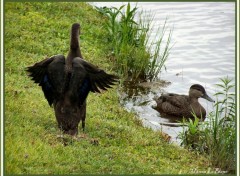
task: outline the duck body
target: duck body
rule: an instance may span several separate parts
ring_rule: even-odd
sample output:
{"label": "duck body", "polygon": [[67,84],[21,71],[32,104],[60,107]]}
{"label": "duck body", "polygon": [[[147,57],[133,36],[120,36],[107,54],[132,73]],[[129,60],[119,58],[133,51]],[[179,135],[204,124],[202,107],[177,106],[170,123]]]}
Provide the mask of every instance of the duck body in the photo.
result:
{"label": "duck body", "polygon": [[201,85],[197,84],[195,84],[190,87],[189,93],[188,97],[187,95],[182,95],[171,93],[161,95],[160,97],[155,99],[157,106],[153,108],[162,113],[173,116],[189,118],[193,118],[193,114],[195,114],[198,118],[203,119],[204,119],[206,115],[206,111],[202,105],[198,102],[198,98],[202,97],[203,98],[207,99],[209,101],[214,102],[206,93],[205,89]]}
{"label": "duck body", "polygon": [[27,70],[30,74],[29,76],[41,87],[45,97],[48,101],[49,105],[54,107],[55,115],[58,123],[58,127],[66,134],[75,135],[78,133],[78,125],[81,120],[82,124],[83,131],[85,127],[86,111],[86,100],[89,92],[93,92],[102,93],[99,89],[104,90],[111,87],[117,81],[117,77],[113,75],[109,74],[84,60],[81,54],[79,45],[78,36],[80,25],[76,22],[72,27],[70,49],[69,53],[66,59],[64,55],[57,55],[47,58],[42,61],[37,63],[32,66],[28,67]]}

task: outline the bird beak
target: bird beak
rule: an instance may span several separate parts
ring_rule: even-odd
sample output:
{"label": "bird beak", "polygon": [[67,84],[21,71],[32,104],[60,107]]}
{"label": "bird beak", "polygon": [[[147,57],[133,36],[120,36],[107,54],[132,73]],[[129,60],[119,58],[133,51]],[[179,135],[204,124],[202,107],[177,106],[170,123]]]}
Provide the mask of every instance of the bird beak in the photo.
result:
{"label": "bird beak", "polygon": [[205,94],[201,97],[211,102],[216,102],[206,94]]}

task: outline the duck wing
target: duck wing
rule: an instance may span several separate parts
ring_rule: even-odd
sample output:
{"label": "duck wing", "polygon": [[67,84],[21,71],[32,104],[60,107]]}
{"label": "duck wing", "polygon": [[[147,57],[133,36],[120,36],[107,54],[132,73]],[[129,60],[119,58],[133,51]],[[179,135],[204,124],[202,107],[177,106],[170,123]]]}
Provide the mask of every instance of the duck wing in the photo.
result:
{"label": "duck wing", "polygon": [[169,114],[178,116],[182,116],[183,109],[185,109],[185,107],[188,107],[188,97],[185,95],[181,95],[170,93],[171,94],[167,94],[163,95],[160,97],[162,101],[160,105],[160,108],[162,112]]}
{"label": "duck wing", "polygon": [[166,102],[167,102],[173,106],[178,107],[176,108],[180,108],[185,107],[186,104],[188,104],[188,96],[184,95],[174,94],[175,93],[170,93],[166,98]]}
{"label": "duck wing", "polygon": [[[78,57],[77,57],[73,59],[73,73],[70,85],[72,91],[78,90],[78,97],[80,101],[79,103],[82,104],[85,100],[87,96],[90,91],[93,92],[101,93],[101,90],[106,90],[116,83],[118,79],[118,77],[114,75],[106,73],[104,70],[100,69],[84,60]],[[81,80],[80,82],[78,81]]]}
{"label": "duck wing", "polygon": [[[107,73],[103,70],[99,69],[95,66],[87,62],[79,57],[73,58],[73,65],[71,73],[69,82],[65,84],[65,57],[62,55],[57,55],[50,58],[44,59],[44,60],[33,65],[34,66],[27,67],[27,71],[30,73],[29,75],[32,79],[36,83],[41,86],[45,96],[50,106],[53,104],[54,100],[56,100],[63,96],[67,92],[68,95],[72,102],[78,102],[81,107],[87,97],[89,92],[94,92],[101,93],[100,89],[101,90],[106,90],[116,83],[119,77]],[[64,90],[66,84],[68,84],[68,90]]]}
{"label": "duck wing", "polygon": [[170,101],[172,105],[178,107],[178,108],[182,108],[186,106],[187,104],[188,106],[188,96],[184,95],[173,94],[175,95],[169,97],[171,98],[168,99],[169,103]]}
{"label": "duck wing", "polygon": [[32,66],[28,67],[26,71],[30,73],[29,75],[35,83],[36,83],[40,86],[41,86],[44,93],[44,95],[48,102],[50,106],[51,106],[53,102],[61,93],[63,85],[64,73],[65,57],[62,55],[56,55],[49,58],[47,58],[37,63]]}

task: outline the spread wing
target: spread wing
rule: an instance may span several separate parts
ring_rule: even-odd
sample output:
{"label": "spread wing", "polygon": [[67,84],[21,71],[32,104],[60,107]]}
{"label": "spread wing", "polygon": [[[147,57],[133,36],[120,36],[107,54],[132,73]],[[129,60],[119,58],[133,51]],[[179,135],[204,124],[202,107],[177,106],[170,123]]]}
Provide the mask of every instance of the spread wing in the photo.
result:
{"label": "spread wing", "polygon": [[[32,79],[36,83],[41,86],[45,96],[50,106],[51,106],[53,102],[61,97],[66,94],[68,95],[72,102],[78,102],[79,106],[83,104],[87,97],[89,92],[96,92],[101,93],[100,89],[105,90],[115,84],[118,79],[116,76],[109,74],[102,70],[78,57],[74,58],[72,64],[72,68],[70,77],[69,82],[65,83],[65,57],[62,55],[58,55],[48,58],[31,66],[26,69],[30,73],[29,75]],[[68,84],[68,88],[66,91],[65,88],[66,86],[63,84]]]}
{"label": "spread wing", "polygon": [[[118,77],[114,75],[106,73],[104,70],[99,69],[95,66],[78,57],[75,57],[73,61],[73,74],[71,86],[73,90],[77,88],[80,101],[81,104],[83,100],[84,102],[87,96],[90,91],[93,92],[101,93],[100,89],[102,90],[106,90],[116,83],[118,79]],[[84,69],[86,74],[84,75],[78,70],[82,70]],[[75,81],[77,80],[82,80],[81,82]],[[77,79],[74,78],[79,78]],[[76,88],[74,87],[77,86]]]}
{"label": "spread wing", "polygon": [[63,83],[64,73],[65,57],[62,55],[57,55],[49,58],[47,58],[33,65],[34,66],[27,67],[27,71],[34,82],[41,86],[45,96],[50,106],[51,106],[55,98],[58,97],[61,92],[61,88]]}
{"label": "spread wing", "polygon": [[106,73],[104,70],[100,69],[99,69],[95,66],[83,60],[81,60],[82,65],[83,65],[86,70],[88,77],[90,81],[91,86],[91,90],[92,92],[96,92],[101,93],[101,90],[100,92],[99,88],[103,90],[107,90],[107,88],[112,88],[111,85],[113,85],[118,81],[118,77],[114,75]]}

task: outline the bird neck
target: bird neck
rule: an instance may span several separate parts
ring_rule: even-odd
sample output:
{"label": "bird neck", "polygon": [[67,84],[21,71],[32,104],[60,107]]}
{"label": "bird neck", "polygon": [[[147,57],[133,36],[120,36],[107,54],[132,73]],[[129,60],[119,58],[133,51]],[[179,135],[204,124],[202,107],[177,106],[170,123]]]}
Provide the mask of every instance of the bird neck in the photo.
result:
{"label": "bird neck", "polygon": [[72,66],[73,59],[76,57],[78,57],[83,58],[81,54],[79,42],[79,39],[80,27],[81,26],[73,24],[75,25],[72,26],[71,34],[70,49],[70,50],[67,57],[67,61],[66,65],[69,70],[71,70]]}
{"label": "bird neck", "polygon": [[70,46],[70,50],[75,50],[73,51],[77,50],[80,50],[79,45],[79,33],[80,31],[79,26],[74,26],[74,25],[72,26],[71,37]]}

